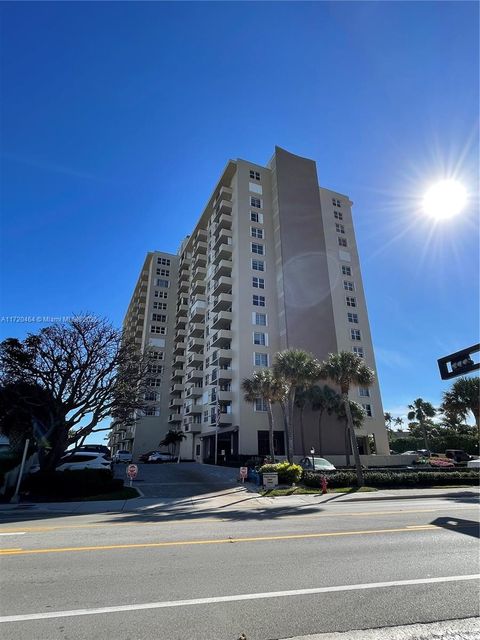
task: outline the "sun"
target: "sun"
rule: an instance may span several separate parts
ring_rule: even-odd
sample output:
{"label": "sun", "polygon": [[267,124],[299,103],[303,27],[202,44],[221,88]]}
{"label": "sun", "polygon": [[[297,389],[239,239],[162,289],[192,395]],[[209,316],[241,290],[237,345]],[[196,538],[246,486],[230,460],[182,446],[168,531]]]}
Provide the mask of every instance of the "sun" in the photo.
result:
{"label": "sun", "polygon": [[423,209],[426,214],[437,220],[441,220],[453,217],[459,214],[465,206],[467,199],[466,191],[462,184],[455,180],[451,179],[439,181],[430,187],[423,198]]}

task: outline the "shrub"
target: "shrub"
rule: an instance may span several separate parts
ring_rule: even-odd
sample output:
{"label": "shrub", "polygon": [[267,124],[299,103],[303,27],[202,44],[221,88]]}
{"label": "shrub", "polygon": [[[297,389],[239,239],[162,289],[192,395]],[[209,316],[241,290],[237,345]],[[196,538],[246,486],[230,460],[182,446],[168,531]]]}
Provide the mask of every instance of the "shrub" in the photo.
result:
{"label": "shrub", "polygon": [[280,484],[291,484],[299,482],[302,476],[303,471],[301,466],[295,464],[291,464],[287,461],[275,464],[266,464],[259,468],[259,473],[271,473],[275,472],[278,473],[278,479]]}
{"label": "shrub", "polygon": [[[375,487],[393,488],[408,487],[424,487],[438,485],[456,485],[461,484],[478,485],[480,476],[477,470],[453,471],[417,471],[407,472],[385,471],[374,471],[366,470],[364,474],[365,485]],[[350,471],[325,472],[329,488],[357,486],[356,472]],[[321,475],[308,472],[304,474],[303,481],[306,486],[321,488]]]}
{"label": "shrub", "polygon": [[90,496],[117,491],[123,488],[123,480],[113,478],[112,472],[108,470],[85,469],[74,471],[64,471],[38,472],[27,477],[22,486],[22,492],[27,492],[31,497],[43,498],[53,500],[58,499],[60,500]]}

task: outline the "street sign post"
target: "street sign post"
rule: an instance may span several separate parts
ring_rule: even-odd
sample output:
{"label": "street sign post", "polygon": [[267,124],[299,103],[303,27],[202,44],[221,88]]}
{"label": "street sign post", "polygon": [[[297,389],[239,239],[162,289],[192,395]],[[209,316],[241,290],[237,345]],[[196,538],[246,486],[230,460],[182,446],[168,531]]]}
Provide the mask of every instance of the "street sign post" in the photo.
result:
{"label": "street sign post", "polygon": [[127,466],[126,473],[127,475],[130,480],[130,488],[132,485],[133,480],[137,477],[138,471],[138,466],[135,464],[130,464]]}
{"label": "street sign post", "polygon": [[471,358],[471,354],[476,353],[480,351],[480,344],[477,344],[470,347],[449,355],[437,360],[442,381],[455,377],[480,369],[480,362],[476,362]]}
{"label": "street sign post", "polygon": [[240,467],[240,479],[242,480],[242,484],[243,484],[248,475],[248,468],[246,467]]}

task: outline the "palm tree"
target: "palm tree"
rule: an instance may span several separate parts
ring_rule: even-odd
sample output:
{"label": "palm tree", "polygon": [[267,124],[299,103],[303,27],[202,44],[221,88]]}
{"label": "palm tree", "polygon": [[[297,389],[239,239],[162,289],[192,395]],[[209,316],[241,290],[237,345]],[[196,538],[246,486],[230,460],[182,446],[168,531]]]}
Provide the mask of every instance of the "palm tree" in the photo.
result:
{"label": "palm tree", "polygon": [[320,378],[329,379],[340,387],[343,403],[346,414],[350,439],[355,461],[358,485],[363,486],[364,482],[357,440],[354,431],[354,424],[348,396],[351,384],[358,385],[364,387],[368,387],[373,384],[375,377],[374,372],[365,364],[364,360],[352,352],[343,351],[337,354],[330,354],[327,360],[322,363],[321,374]]}
{"label": "palm tree", "polygon": [[393,417],[390,412],[385,412],[384,415],[384,420],[388,430],[391,430],[392,427]]}
{"label": "palm tree", "polygon": [[403,422],[404,422],[403,418],[399,417],[398,417],[394,419],[394,423],[397,427],[401,428],[403,426]]}
{"label": "palm tree", "polygon": [[167,446],[169,451],[172,455],[176,455],[177,448],[183,440],[187,438],[186,434],[181,431],[169,430],[166,434],[164,439],[159,443],[159,446]]}
{"label": "palm tree", "polygon": [[319,378],[320,370],[320,364],[316,358],[311,354],[305,351],[298,349],[289,349],[276,353],[273,370],[276,377],[284,382],[285,386],[284,414],[288,436],[288,456],[289,462],[293,462],[294,448],[294,424],[293,419],[296,393],[298,387],[304,387],[310,385]]}
{"label": "palm tree", "polygon": [[423,435],[426,450],[429,451],[429,446],[426,425],[428,418],[432,418],[436,415],[436,411],[430,402],[425,401],[421,398],[417,398],[413,403],[407,406],[410,410],[407,416],[408,420],[411,421],[416,420],[420,425]]}
{"label": "palm tree", "polygon": [[305,440],[304,427],[303,415],[305,407],[310,399],[310,388],[306,387],[297,387],[296,391],[295,400],[295,405],[299,410],[300,434],[301,445],[302,455],[305,456],[306,454]]}
{"label": "palm tree", "polygon": [[473,413],[478,433],[478,439],[480,440],[480,377],[461,377],[456,380],[451,389],[443,394],[443,406],[446,412],[460,416],[465,419],[469,412]]}
{"label": "palm tree", "polygon": [[315,385],[311,387],[309,392],[312,411],[319,411],[318,424],[319,456],[323,455],[322,418],[326,410],[329,415],[334,410],[338,400],[338,395],[332,388],[327,385],[322,387]]}
{"label": "palm tree", "polygon": [[278,380],[271,369],[264,368],[253,373],[251,378],[244,379],[242,383],[242,389],[244,393],[244,397],[247,402],[254,403],[256,399],[260,398],[265,401],[267,408],[267,413],[269,425],[269,442],[270,454],[273,460],[275,455],[274,446],[274,420],[272,406],[275,402],[281,402],[283,398],[284,388],[282,381]]}
{"label": "palm tree", "polygon": [[[345,424],[345,439],[346,461],[347,466],[350,466],[350,449],[351,445],[350,430],[348,425],[348,421],[343,400],[342,397],[337,394],[337,403],[335,407],[335,411],[338,419]],[[354,401],[350,400],[349,401],[350,410],[354,429],[358,429],[362,427],[365,416],[365,413],[362,407]]]}

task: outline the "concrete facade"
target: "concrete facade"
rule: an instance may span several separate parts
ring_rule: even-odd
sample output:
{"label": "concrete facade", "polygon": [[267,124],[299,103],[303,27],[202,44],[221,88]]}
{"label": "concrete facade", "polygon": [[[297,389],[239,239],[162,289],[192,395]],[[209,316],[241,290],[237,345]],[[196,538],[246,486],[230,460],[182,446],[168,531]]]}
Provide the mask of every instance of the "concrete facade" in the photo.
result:
{"label": "concrete facade", "polygon": [[[159,408],[163,429],[171,428],[183,431],[188,435],[181,448],[182,458],[214,462],[216,441],[219,461],[236,460],[238,456],[264,455],[268,428],[267,416],[260,402],[253,406],[243,399],[240,382],[258,368],[272,365],[276,351],[288,348],[303,348],[321,359],[341,350],[356,350],[375,371],[375,363],[349,198],[319,186],[315,162],[292,154],[277,147],[267,167],[242,160],[229,161],[193,231],[182,243],[176,263],[178,277],[174,284],[172,269],[169,293],[176,292],[175,318],[169,316],[168,339],[165,345],[165,365],[162,386],[169,375],[169,401],[163,392]],[[389,451],[379,387],[377,382],[369,389],[351,389],[351,399],[363,405],[368,414],[361,429],[357,433],[363,454],[371,453],[369,443],[374,440],[377,455],[388,455]],[[333,415],[322,418],[322,455],[345,455],[344,428]],[[318,414],[307,410],[304,414],[306,448],[319,450]],[[284,452],[282,416],[275,407],[277,454]],[[298,437],[295,454],[302,454]]]}

